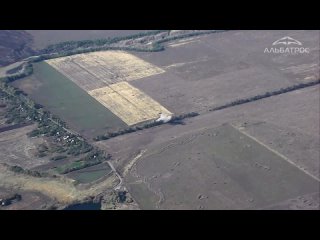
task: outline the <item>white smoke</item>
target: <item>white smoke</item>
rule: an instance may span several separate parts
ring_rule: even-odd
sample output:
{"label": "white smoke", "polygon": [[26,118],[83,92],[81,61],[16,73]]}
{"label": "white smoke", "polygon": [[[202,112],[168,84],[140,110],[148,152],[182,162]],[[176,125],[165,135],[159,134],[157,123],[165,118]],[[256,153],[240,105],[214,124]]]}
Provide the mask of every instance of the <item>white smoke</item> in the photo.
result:
{"label": "white smoke", "polygon": [[172,116],[170,115],[166,115],[161,113],[160,117],[155,121],[157,122],[161,122],[165,123],[169,122],[172,118]]}

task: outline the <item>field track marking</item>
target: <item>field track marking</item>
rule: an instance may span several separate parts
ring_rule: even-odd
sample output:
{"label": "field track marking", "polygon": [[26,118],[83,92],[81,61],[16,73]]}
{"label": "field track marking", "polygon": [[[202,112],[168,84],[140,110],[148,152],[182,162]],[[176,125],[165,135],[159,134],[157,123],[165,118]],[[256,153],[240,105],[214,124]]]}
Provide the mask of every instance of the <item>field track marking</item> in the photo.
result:
{"label": "field track marking", "polygon": [[135,157],[126,165],[124,170],[123,175],[124,176],[130,171],[132,167],[137,161],[137,160],[141,158],[142,156],[147,150],[146,149],[141,151],[140,152],[136,157]]}
{"label": "field track marking", "polygon": [[293,165],[308,175],[319,182],[320,182],[320,179],[307,171],[306,170],[302,168],[298,165],[285,156],[271,148],[256,138],[250,135],[241,129],[237,127],[232,124],[230,124],[231,126],[243,134],[261,145],[277,155],[285,160],[289,163]]}

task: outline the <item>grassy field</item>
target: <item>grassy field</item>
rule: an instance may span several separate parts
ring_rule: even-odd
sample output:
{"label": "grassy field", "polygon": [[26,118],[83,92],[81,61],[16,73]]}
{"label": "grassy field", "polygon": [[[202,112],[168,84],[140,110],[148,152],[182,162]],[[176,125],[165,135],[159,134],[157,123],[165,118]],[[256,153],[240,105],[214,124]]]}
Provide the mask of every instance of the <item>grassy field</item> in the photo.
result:
{"label": "grassy field", "polygon": [[69,177],[78,181],[81,183],[89,183],[97,180],[107,175],[111,172],[111,168],[106,164],[101,164],[94,166],[83,169],[69,173],[68,176]]}
{"label": "grassy field", "polygon": [[45,62],[34,64],[34,73],[31,77],[17,81],[13,84],[17,87],[23,90],[30,95],[32,99],[48,108],[53,113],[57,115],[71,127],[85,136],[89,137],[94,136],[109,128],[117,128],[127,126],[124,122],[107,109],[78,86]]}

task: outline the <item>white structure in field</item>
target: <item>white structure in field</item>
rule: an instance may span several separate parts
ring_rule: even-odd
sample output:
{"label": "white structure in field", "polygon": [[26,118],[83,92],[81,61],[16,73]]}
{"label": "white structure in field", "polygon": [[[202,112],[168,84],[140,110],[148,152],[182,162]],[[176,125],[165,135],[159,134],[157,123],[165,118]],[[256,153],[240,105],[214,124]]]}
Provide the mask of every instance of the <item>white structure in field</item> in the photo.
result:
{"label": "white structure in field", "polygon": [[168,115],[161,113],[160,117],[156,120],[156,122],[160,122],[161,121],[165,123],[169,122],[172,118],[172,116],[170,115]]}

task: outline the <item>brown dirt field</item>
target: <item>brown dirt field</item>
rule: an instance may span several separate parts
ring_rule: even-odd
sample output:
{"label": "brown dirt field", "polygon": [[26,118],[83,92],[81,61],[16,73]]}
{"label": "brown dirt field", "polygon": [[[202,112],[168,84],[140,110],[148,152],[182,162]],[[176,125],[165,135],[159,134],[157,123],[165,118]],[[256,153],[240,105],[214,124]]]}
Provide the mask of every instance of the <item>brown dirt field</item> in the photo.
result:
{"label": "brown dirt field", "polygon": [[0,133],[0,163],[6,163],[10,165],[17,165],[22,167],[28,169],[45,164],[49,162],[49,158],[47,157],[39,158],[35,156],[37,146],[45,141],[40,138],[29,138],[26,134],[31,131],[37,126],[33,125],[15,129],[3,132]]}
{"label": "brown dirt field", "polygon": [[[295,168],[302,173],[311,176],[312,180],[319,178],[319,123],[320,108],[319,103],[319,86],[315,86],[250,103],[202,115],[195,118],[185,120],[186,125],[164,125],[108,140],[97,143],[98,146],[108,151],[113,155],[116,168],[123,174],[136,156],[143,152],[142,156],[133,165],[138,164],[145,154],[151,149],[157,148],[160,144],[167,144],[174,139],[211,128],[217,127],[226,122],[238,127],[243,127],[243,131],[256,139],[271,149],[287,158],[290,162],[283,159],[287,164]],[[317,206],[317,199],[313,197],[309,202],[313,206],[303,205],[297,205],[297,199],[303,198],[304,194],[284,199],[279,202],[264,206],[261,205],[260,208],[281,209],[302,208],[307,209]],[[139,193],[131,192],[133,196],[144,194],[146,199],[151,199],[150,202],[142,203],[153,208],[155,200],[151,200],[153,195],[146,190],[140,189],[141,190],[134,189]],[[136,180],[127,175],[127,183],[133,184]],[[191,164],[195,164],[195,168],[202,167],[196,163]],[[142,169],[146,164],[141,164]],[[160,199],[156,195],[154,199]],[[171,207],[170,203],[167,207]]]}
{"label": "brown dirt field", "polygon": [[[151,208],[168,209],[256,209],[280,202],[290,198],[318,191],[319,180],[314,179],[265,146],[243,134],[229,124],[225,124],[216,128],[194,132],[150,148],[137,162],[126,178],[128,188],[132,193],[142,209],[149,209],[150,205],[144,203],[148,197],[145,192],[152,195],[151,200]],[[143,189],[139,188],[144,185]]]}
{"label": "brown dirt field", "polygon": [[[254,31],[232,31],[202,36],[195,41],[191,41],[187,44],[174,47],[169,46],[180,41],[167,43],[169,47],[165,51],[154,53],[133,53],[137,56],[165,70],[167,72],[157,75],[130,82],[135,86],[172,111],[176,113],[195,111],[205,111],[210,108],[242,98],[246,98],[277,89],[304,82],[312,81],[319,78],[319,31]],[[304,47],[310,48],[310,53],[297,55],[273,54],[264,53],[265,48],[270,48],[273,42],[283,36],[290,36],[302,42]]]}

